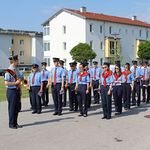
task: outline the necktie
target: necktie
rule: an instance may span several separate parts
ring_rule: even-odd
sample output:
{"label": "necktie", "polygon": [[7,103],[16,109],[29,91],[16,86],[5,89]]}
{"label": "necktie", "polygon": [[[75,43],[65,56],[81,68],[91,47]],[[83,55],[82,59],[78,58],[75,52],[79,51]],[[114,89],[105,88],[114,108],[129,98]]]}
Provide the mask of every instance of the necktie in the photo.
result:
{"label": "necktie", "polygon": [[144,68],[144,81],[146,78],[146,68]]}
{"label": "necktie", "polygon": [[70,80],[70,84],[74,83],[73,82],[73,70],[71,76]]}
{"label": "necktie", "polygon": [[35,80],[36,71],[35,73],[34,71],[34,74],[32,78],[32,84],[34,84]]}
{"label": "necktie", "polygon": [[43,75],[42,75],[44,79],[45,77],[45,70],[43,70]]}
{"label": "necktie", "polygon": [[136,77],[136,67],[134,67],[134,77]]}
{"label": "necktie", "polygon": [[57,77],[57,68],[55,68],[54,77],[54,85],[56,85]]}
{"label": "necktie", "polygon": [[96,69],[95,67],[94,75],[94,79],[96,79]]}

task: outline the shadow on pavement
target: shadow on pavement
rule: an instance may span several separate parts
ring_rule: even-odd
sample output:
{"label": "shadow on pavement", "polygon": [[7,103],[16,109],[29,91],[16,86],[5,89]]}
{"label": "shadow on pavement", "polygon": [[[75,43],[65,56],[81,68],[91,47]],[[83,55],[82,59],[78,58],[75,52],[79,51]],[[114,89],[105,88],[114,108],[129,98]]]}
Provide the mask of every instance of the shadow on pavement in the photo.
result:
{"label": "shadow on pavement", "polygon": [[40,121],[35,122],[27,124],[21,125],[24,127],[32,126],[45,124],[50,123],[64,121],[62,120],[74,119],[74,117],[68,117],[66,118],[62,118],[50,120]]}

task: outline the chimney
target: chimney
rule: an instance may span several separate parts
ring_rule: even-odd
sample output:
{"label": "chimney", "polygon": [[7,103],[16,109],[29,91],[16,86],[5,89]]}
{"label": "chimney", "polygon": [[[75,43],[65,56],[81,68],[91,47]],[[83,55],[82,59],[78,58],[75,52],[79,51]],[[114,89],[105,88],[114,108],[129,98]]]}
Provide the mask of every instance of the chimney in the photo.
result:
{"label": "chimney", "polygon": [[132,18],[133,22],[135,20],[137,20],[137,16],[133,16]]}
{"label": "chimney", "polygon": [[80,12],[86,12],[86,7],[82,6],[80,9]]}

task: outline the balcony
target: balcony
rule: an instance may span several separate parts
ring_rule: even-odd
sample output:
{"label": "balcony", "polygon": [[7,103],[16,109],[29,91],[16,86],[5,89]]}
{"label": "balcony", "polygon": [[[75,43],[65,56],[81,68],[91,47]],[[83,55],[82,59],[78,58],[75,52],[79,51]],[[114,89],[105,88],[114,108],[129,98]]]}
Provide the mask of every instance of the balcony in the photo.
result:
{"label": "balcony", "polygon": [[145,40],[141,40],[137,39],[136,42],[136,47],[135,45],[136,49],[136,58],[138,59],[139,58],[138,54],[139,46],[141,43],[145,42]]}
{"label": "balcony", "polygon": [[105,40],[105,50],[104,55],[106,58],[110,58],[119,57],[121,52],[121,47],[120,38],[116,38],[116,39],[112,37],[106,37]]}

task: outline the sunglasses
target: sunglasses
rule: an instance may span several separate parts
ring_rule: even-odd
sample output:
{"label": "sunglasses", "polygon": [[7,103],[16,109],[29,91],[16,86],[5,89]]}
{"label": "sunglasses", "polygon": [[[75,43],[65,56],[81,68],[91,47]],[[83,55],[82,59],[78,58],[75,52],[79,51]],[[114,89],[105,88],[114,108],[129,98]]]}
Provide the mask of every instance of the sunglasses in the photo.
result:
{"label": "sunglasses", "polygon": [[104,68],[102,69],[108,68],[106,66],[101,68]]}

